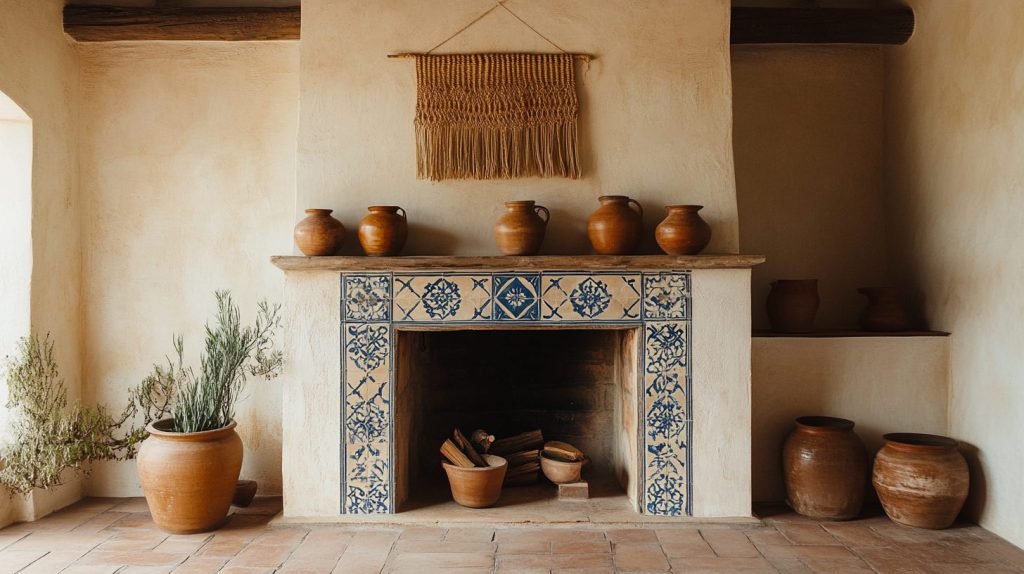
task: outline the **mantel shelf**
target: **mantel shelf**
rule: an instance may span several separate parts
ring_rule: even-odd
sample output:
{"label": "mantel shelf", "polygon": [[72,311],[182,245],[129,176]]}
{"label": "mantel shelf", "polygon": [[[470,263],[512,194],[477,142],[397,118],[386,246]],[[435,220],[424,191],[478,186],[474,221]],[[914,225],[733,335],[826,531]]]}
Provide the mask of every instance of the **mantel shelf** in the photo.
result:
{"label": "mantel shelf", "polygon": [[413,256],[387,257],[343,256],[310,257],[300,256],[271,256],[271,263],[284,271],[417,271],[442,269],[465,270],[603,270],[644,269],[649,270],[738,269],[750,268],[764,262],[766,257],[759,255],[709,254],[688,256],[648,255],[614,256],[595,255],[577,256],[566,255],[534,256]]}

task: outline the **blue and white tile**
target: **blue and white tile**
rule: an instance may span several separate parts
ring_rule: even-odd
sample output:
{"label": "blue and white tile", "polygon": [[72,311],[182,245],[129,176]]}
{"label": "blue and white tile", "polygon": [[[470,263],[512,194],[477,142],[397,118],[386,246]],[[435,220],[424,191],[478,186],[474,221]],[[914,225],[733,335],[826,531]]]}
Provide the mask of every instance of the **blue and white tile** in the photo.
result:
{"label": "blue and white tile", "polygon": [[667,272],[663,273],[645,273],[643,280],[643,313],[644,319],[673,319],[686,320],[690,318],[691,277],[689,272]]}
{"label": "blue and white tile", "polygon": [[391,398],[392,387],[391,378],[393,354],[392,329],[391,324],[369,323],[343,323],[344,387],[344,410],[343,414],[344,462],[346,480],[344,505],[347,512],[390,512],[390,496],[382,506],[376,497],[389,490],[391,450],[390,446],[392,425]]}
{"label": "blue and white tile", "polygon": [[679,515],[687,514],[687,490],[677,491],[666,487],[686,485],[688,458],[690,416],[688,410],[689,374],[688,370],[689,346],[687,321],[649,321],[644,323],[643,392],[644,471],[645,475],[644,506],[647,512],[652,514]]}
{"label": "blue and white tile", "polygon": [[342,284],[342,320],[348,322],[389,321],[391,304],[391,279],[390,274],[343,274],[341,278]]}
{"label": "blue and white tile", "polygon": [[477,321],[485,321],[491,319],[491,276],[485,275],[434,274],[395,275],[393,290],[394,294],[393,315],[395,322],[419,322],[423,323]]}
{"label": "blue and white tile", "polygon": [[543,321],[574,321],[578,322],[595,321],[639,321],[641,310],[641,276],[636,274],[552,274],[545,273],[542,277],[542,303],[541,310]]}
{"label": "blue and white tile", "polygon": [[540,273],[520,273],[506,274],[494,273],[493,277],[494,287],[492,303],[492,318],[497,321],[538,321],[540,317]]}

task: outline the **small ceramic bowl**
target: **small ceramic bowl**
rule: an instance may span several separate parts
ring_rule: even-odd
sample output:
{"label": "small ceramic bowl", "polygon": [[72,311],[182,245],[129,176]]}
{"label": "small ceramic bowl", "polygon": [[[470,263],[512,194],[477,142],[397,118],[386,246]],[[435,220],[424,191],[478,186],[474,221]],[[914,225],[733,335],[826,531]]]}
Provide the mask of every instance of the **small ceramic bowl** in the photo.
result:
{"label": "small ceramic bowl", "polygon": [[556,484],[561,484],[579,482],[581,477],[581,470],[587,459],[575,462],[565,462],[550,458],[541,452],[541,468],[544,475],[552,482]]}

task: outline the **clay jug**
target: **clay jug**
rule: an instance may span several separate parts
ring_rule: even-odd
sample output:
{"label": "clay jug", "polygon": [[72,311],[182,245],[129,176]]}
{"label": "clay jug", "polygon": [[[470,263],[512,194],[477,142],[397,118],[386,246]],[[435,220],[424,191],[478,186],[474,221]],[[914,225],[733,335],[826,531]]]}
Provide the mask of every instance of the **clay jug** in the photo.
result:
{"label": "clay jug", "polygon": [[204,532],[217,528],[226,518],[235,493],[243,458],[243,444],[235,430],[235,421],[222,429],[192,433],[173,432],[173,419],[164,419],[148,425],[149,436],[141,445],[137,459],[139,477],[153,520],[159,528],[168,532],[182,534]]}
{"label": "clay jug", "polygon": [[884,435],[885,444],[876,456],[871,479],[886,514],[894,521],[909,526],[931,529],[943,529],[952,525],[963,506],[969,491],[969,473],[966,461],[958,449],[958,442],[951,438],[933,435],[908,433],[897,433]]}
{"label": "clay jug", "polygon": [[394,256],[400,253],[407,239],[408,229],[406,213],[403,208],[396,206],[368,206],[369,213],[360,222],[357,233],[359,241],[364,251],[367,256]]}
{"label": "clay jug", "polygon": [[787,496],[787,503],[798,513],[812,518],[832,520],[849,520],[858,516],[864,499],[867,484],[868,462],[865,447],[853,430],[854,422],[844,419],[819,416],[809,416],[796,419],[796,425],[786,439],[783,449],[783,475]]}
{"label": "clay jug", "polygon": [[342,223],[330,215],[333,210],[327,209],[305,209],[307,216],[294,227],[294,241],[305,256],[324,256],[333,255],[341,245],[345,235],[345,229]]}
{"label": "clay jug", "polygon": [[814,330],[814,321],[820,301],[817,290],[817,279],[805,279],[803,280],[779,280],[771,283],[771,290],[767,299],[767,314],[773,331],[781,333],[806,333]]}
{"label": "clay jug", "polygon": [[699,205],[673,205],[664,207],[669,214],[656,228],[655,237],[662,250],[669,255],[695,255],[705,248],[710,241],[712,232],[710,227],[700,216],[698,212],[704,207]]}
{"label": "clay jug", "polygon": [[910,314],[901,299],[900,291],[893,287],[862,287],[857,290],[868,298],[868,305],[861,317],[860,326],[866,331],[906,331],[912,329],[912,320]]}
{"label": "clay jug", "polygon": [[543,241],[546,229],[550,216],[548,209],[543,206],[535,205],[535,201],[523,200],[505,202],[506,212],[497,221],[494,228],[495,239],[499,250],[503,255],[523,256],[536,254],[539,250]]}
{"label": "clay jug", "polygon": [[[641,240],[643,209],[637,201],[626,196],[613,195],[598,197],[601,205],[589,218],[587,228],[589,239],[595,252],[604,255],[628,255],[635,252]],[[635,206],[635,210],[629,206]]]}

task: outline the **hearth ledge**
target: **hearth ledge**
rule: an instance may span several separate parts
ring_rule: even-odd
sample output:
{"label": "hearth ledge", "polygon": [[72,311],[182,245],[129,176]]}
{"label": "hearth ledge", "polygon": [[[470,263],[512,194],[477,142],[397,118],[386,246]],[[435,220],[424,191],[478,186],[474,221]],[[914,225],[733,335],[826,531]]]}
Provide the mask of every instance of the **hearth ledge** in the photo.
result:
{"label": "hearth ledge", "polygon": [[615,256],[595,255],[562,255],[518,257],[514,256],[412,256],[390,257],[340,256],[313,257],[297,256],[271,256],[271,263],[284,271],[401,271],[445,269],[500,270],[594,270],[642,269],[653,270],[664,269],[683,270],[706,269],[744,269],[751,268],[764,262],[766,256],[737,254],[708,254],[688,256],[648,255]]}

